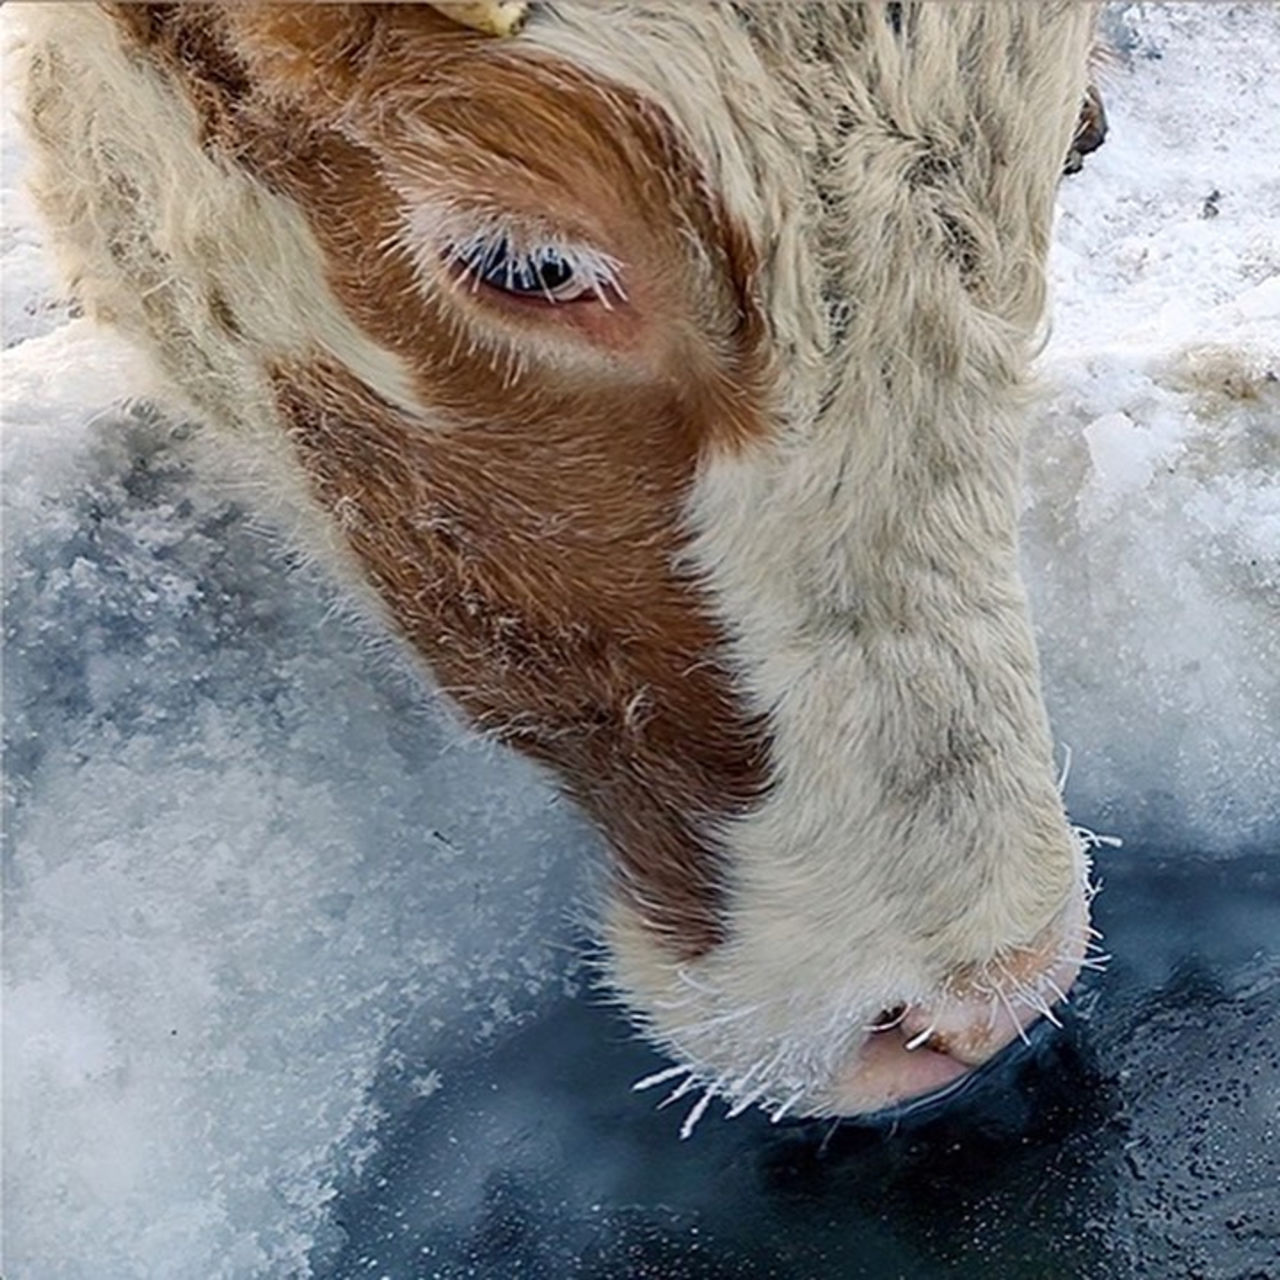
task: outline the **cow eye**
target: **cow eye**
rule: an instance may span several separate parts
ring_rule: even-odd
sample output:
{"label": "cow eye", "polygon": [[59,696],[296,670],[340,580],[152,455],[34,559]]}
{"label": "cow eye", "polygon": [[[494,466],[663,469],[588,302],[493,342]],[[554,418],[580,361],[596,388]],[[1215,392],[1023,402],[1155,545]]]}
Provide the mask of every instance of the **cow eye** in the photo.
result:
{"label": "cow eye", "polygon": [[597,253],[545,245],[519,249],[506,235],[493,238],[476,238],[451,246],[448,256],[463,279],[469,281],[473,289],[483,285],[514,297],[551,304],[563,304],[593,298],[608,306],[613,298],[624,297],[617,280],[617,263]]}

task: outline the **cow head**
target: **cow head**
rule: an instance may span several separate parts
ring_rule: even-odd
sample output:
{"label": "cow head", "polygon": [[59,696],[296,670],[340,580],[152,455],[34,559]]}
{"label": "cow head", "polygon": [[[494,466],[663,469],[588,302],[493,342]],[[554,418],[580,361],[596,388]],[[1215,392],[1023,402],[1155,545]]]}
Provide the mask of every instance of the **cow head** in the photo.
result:
{"label": "cow head", "polygon": [[604,831],[614,855],[603,926],[611,980],[647,1030],[707,1096],[827,1115],[872,1110],[948,1085],[1019,1033],[1072,982],[1087,931],[1085,858],[1060,808],[1017,555],[1016,513],[1025,367],[1041,334],[1052,201],[1081,100],[1092,16],[1080,3],[901,4],[556,0],[514,34],[509,5],[44,5],[29,17],[29,125],[46,161],[36,185],[84,302],[148,343],[189,406],[256,459],[333,560],[347,563],[477,726],[549,766]]}

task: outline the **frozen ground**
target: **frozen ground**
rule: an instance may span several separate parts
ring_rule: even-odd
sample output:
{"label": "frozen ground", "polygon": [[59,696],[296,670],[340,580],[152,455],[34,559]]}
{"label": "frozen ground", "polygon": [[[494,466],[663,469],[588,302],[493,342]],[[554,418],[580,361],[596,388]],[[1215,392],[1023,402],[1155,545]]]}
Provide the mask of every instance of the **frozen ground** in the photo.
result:
{"label": "frozen ground", "polygon": [[584,996],[566,905],[581,895],[592,837],[527,767],[468,742],[404,671],[345,618],[327,587],[295,571],[190,434],[123,402],[146,394],[146,378],[127,351],[61,309],[18,187],[22,151],[9,123],[3,133],[5,643],[4,1274],[10,1280],[275,1276],[690,1277],[938,1275],[1101,1278],[1184,1274],[1250,1280],[1280,1275],[1280,1164],[1280,422],[1280,14],[1271,5],[1184,4],[1113,9],[1120,58],[1107,79],[1112,139],[1062,191],[1054,335],[1041,363],[1047,403],[1029,443],[1025,549],[1057,738],[1074,749],[1069,798],[1076,819],[1129,840],[1105,856],[1100,914],[1118,961],[1088,992],[1065,1035],[1041,1036],[1030,1060],[1001,1066],[1014,1084],[909,1130],[775,1128],[749,1117],[676,1143],[677,1116],[653,1114],[625,1085],[655,1064],[616,1021]]}

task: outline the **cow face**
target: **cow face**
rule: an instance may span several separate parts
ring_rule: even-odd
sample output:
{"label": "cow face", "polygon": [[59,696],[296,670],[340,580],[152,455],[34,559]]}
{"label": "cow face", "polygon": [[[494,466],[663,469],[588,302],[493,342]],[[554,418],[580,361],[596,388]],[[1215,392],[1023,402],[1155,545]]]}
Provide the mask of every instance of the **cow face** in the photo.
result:
{"label": "cow face", "polygon": [[30,128],[45,157],[39,194],[83,300],[148,343],[188,404],[262,466],[323,552],[372,587],[379,607],[478,726],[550,767],[603,829],[615,857],[603,924],[611,979],[645,1027],[705,1095],[811,1113],[864,1112],[947,1085],[1008,1041],[1070,984],[1085,943],[1084,857],[1060,810],[1017,558],[1015,513],[1024,370],[1040,330],[1053,191],[1074,130],[1089,45],[1090,13],[1080,4],[563,3],[537,8],[518,37],[491,38],[426,5],[44,6],[29,18]]}

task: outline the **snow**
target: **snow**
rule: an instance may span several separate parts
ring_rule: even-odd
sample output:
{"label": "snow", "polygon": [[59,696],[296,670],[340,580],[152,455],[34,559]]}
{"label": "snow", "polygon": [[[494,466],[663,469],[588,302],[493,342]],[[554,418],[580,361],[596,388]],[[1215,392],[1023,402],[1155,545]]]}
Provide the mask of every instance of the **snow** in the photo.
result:
{"label": "snow", "polygon": [[[489,1046],[555,1039],[538,1018],[581,980],[572,919],[595,840],[530,767],[469,740],[388,646],[375,642],[325,583],[302,571],[239,500],[235,480],[190,431],[145,408],[148,375],[128,349],[59,306],[34,219],[20,192],[22,144],[7,119],[3,131],[5,730],[4,1273],[17,1279],[322,1275],[342,1243],[333,1208],[387,1146],[399,1115],[424,1114],[446,1131],[482,1085],[467,1064]],[[1112,137],[1063,188],[1054,262],[1055,329],[1039,364],[1045,404],[1028,442],[1024,548],[1055,734],[1073,755],[1067,797],[1076,820],[1173,853],[1274,853],[1280,840],[1280,174],[1275,158],[1280,115],[1280,20],[1269,6],[1184,4],[1114,7],[1109,18],[1120,53],[1105,82]],[[483,1165],[444,1171],[432,1191],[457,1219],[489,1193]],[[512,1114],[544,1105],[533,1087],[503,1095]],[[614,1093],[655,1124],[620,1074]]]}
{"label": "snow", "polygon": [[1055,329],[1040,366],[1051,397],[1029,442],[1025,551],[1054,733],[1074,751],[1068,800],[1073,812],[1100,828],[1136,832],[1165,846],[1223,852],[1280,843],[1280,363],[1280,167],[1275,162],[1280,82],[1261,71],[1280,48],[1280,19],[1270,5],[1134,5],[1110,11],[1111,38],[1123,58],[1104,75],[1112,135],[1079,179],[1064,184],[1054,255]]}

